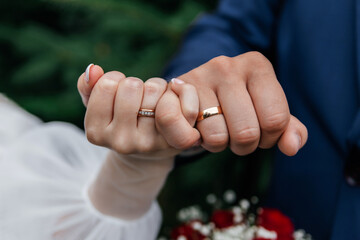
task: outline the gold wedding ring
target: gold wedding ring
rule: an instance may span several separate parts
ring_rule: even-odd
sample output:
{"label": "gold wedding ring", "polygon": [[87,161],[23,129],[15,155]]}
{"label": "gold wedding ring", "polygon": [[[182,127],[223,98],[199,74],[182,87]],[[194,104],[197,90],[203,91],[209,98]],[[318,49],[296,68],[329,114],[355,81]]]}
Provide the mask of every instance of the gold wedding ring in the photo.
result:
{"label": "gold wedding ring", "polygon": [[218,107],[212,107],[204,110],[200,112],[197,118],[197,121],[200,121],[205,119],[209,117],[217,115],[222,114],[222,110],[220,106],[216,106]]}
{"label": "gold wedding ring", "polygon": [[140,109],[138,112],[138,117],[147,117],[154,118],[155,116],[155,110],[149,109]]}

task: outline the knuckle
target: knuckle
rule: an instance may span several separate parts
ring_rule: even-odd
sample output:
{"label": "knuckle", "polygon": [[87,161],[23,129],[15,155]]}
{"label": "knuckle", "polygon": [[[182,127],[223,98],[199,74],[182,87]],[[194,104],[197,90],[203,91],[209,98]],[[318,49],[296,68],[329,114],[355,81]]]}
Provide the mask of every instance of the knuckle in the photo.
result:
{"label": "knuckle", "polygon": [[144,153],[148,153],[154,151],[154,143],[152,139],[146,138],[140,138],[142,139],[138,141],[137,150],[137,152]]}
{"label": "knuckle", "polygon": [[252,144],[258,141],[259,141],[260,135],[260,129],[255,127],[246,127],[248,128],[244,128],[235,133],[233,137],[232,135],[232,140],[236,143],[234,144],[247,145]]}
{"label": "knuckle", "polygon": [[128,155],[129,154],[135,153],[135,149],[134,148],[129,140],[124,138],[125,137],[119,137],[117,138],[116,139],[114,143],[113,141],[112,148],[113,150],[120,154]]}
{"label": "knuckle", "polygon": [[211,67],[225,74],[227,74],[232,71],[233,67],[233,62],[232,58],[222,55],[217,57],[216,57],[210,60],[209,62]]}
{"label": "knuckle", "polygon": [[98,132],[96,128],[92,127],[88,127],[87,129],[86,127],[86,136],[89,142],[96,145],[102,145],[103,143],[103,139],[102,135]]}
{"label": "knuckle", "polygon": [[261,52],[257,51],[250,51],[248,52],[243,54],[243,55],[251,58],[256,58],[254,59],[259,58],[265,58],[265,57]]}
{"label": "knuckle", "polygon": [[155,80],[150,79],[144,83],[145,92],[151,94],[156,94],[164,92],[166,88],[166,82],[164,83],[159,81],[155,81]]}
{"label": "knuckle", "polygon": [[233,152],[237,155],[241,156],[245,156],[252,153],[257,149],[257,145],[253,145],[245,148],[240,148],[240,149],[236,146],[238,145],[233,145],[230,147],[232,152]]}
{"label": "knuckle", "polygon": [[272,65],[270,61],[261,53],[257,51],[253,51],[243,54],[246,64],[252,67],[261,68],[259,69],[271,67],[272,69]]}
{"label": "knuckle", "polygon": [[157,94],[160,90],[160,86],[156,83],[150,82],[152,83],[145,82],[144,86],[145,92],[146,93],[152,95],[153,95]]}
{"label": "knuckle", "polygon": [[290,114],[286,112],[284,112],[280,113],[274,114],[265,118],[261,127],[262,129],[263,130],[267,132],[276,132],[284,130],[287,126],[289,122],[290,118]]}
{"label": "knuckle", "polygon": [[147,82],[156,83],[160,86],[165,88],[167,85],[166,79],[165,81],[163,78],[156,77],[152,77],[154,78],[149,78],[145,83]]}
{"label": "knuckle", "polygon": [[227,63],[230,59],[231,58],[224,55],[220,55],[220,56],[215,57],[210,60],[209,62],[214,64],[218,64],[220,65],[224,63]]}
{"label": "knuckle", "polygon": [[117,82],[112,79],[108,78],[103,78],[99,80],[95,86],[95,88],[99,89],[102,92],[108,92],[112,93],[112,92],[116,91],[117,86]]}
{"label": "knuckle", "polygon": [[205,138],[204,139],[204,140],[208,146],[212,147],[210,148],[215,148],[227,145],[228,141],[228,137],[229,138],[227,133],[217,133],[215,134],[211,134]]}
{"label": "knuckle", "polygon": [[111,71],[107,72],[101,77],[113,79],[117,81],[118,81],[125,78],[126,76],[122,73],[118,71]]}
{"label": "knuckle", "polygon": [[125,87],[132,89],[138,90],[142,88],[144,83],[143,82],[141,79],[133,77],[129,77],[125,79],[124,83]]}

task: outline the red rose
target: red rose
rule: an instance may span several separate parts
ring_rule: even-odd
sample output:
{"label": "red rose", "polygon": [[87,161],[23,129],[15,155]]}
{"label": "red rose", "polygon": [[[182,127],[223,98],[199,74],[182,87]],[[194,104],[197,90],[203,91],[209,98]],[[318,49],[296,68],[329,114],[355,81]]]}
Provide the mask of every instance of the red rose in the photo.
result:
{"label": "red rose", "polygon": [[219,210],[214,212],[211,218],[211,222],[213,222],[214,223],[216,228],[221,229],[229,227],[235,225],[234,220],[234,214],[232,211],[226,210]]}
{"label": "red rose", "polygon": [[[263,227],[268,230],[275,231],[277,234],[277,240],[293,240],[293,236],[294,228],[293,224],[289,218],[281,213],[279,210],[267,208],[263,208],[257,219],[257,225]],[[260,240],[260,238],[257,239]]]}
{"label": "red rose", "polygon": [[174,229],[171,234],[171,239],[173,240],[177,240],[179,236],[183,236],[186,237],[187,240],[201,240],[206,239],[206,236],[202,235],[199,231],[195,230],[192,226],[194,222],[198,222],[200,223],[202,222],[198,221],[195,220],[180,226]]}

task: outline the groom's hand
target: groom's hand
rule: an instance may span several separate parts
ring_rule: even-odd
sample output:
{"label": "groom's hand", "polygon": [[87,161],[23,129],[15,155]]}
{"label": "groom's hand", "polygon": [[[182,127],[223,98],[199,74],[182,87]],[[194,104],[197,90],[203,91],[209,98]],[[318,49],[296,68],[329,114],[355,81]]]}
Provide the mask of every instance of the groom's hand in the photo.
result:
{"label": "groom's hand", "polygon": [[[178,78],[195,86],[198,92],[200,103],[200,111],[211,107],[222,106],[223,115],[218,115],[207,118],[198,122],[197,127],[201,134],[204,148],[212,152],[219,152],[229,146],[234,153],[240,155],[246,155],[254,151],[257,147],[264,148],[270,148],[277,144],[280,150],[285,154],[290,156],[295,155],[306,142],[308,136],[306,127],[296,118],[290,114],[285,94],[277,79],[271,64],[263,55],[257,52],[250,52],[232,58],[223,56],[219,56],[183,75]],[[157,126],[169,132],[162,131],[164,135],[173,136],[174,139],[168,139],[174,147],[181,148],[184,144],[182,140],[187,138],[175,124],[181,125],[177,119],[171,119],[163,113],[164,119],[157,119]]]}

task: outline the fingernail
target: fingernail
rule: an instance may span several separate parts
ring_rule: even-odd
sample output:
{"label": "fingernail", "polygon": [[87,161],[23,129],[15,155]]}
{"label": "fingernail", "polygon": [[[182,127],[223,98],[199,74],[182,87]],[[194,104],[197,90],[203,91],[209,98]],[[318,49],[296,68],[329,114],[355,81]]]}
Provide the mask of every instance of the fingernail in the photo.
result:
{"label": "fingernail", "polygon": [[171,82],[175,84],[184,84],[184,81],[181,80],[176,78],[172,78],[174,79],[171,79]]}
{"label": "fingernail", "polygon": [[88,65],[85,72],[85,80],[88,84],[89,80],[89,76],[91,67],[95,64],[92,63]]}
{"label": "fingernail", "polygon": [[83,103],[85,107],[87,106],[87,102],[85,98],[81,95],[81,98]]}

